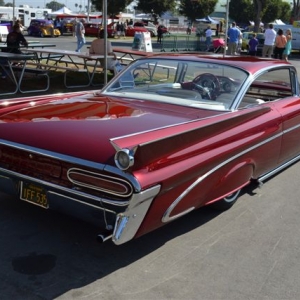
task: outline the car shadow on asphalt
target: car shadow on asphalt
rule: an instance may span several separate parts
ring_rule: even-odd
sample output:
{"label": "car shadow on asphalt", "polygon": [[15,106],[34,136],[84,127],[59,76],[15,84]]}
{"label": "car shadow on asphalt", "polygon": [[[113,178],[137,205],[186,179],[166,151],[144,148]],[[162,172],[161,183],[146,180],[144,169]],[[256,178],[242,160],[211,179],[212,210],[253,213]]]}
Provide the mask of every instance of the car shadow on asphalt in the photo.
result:
{"label": "car shadow on asphalt", "polygon": [[[25,289],[30,300],[40,295],[43,299],[53,299],[72,290],[86,286],[136,262],[175,239],[189,239],[185,235],[202,226],[219,216],[222,212],[214,210],[209,207],[204,207],[194,211],[185,216],[139,238],[118,246],[109,241],[101,244],[96,239],[99,230],[91,225],[62,214],[40,208],[0,193],[0,222],[2,229],[0,236],[0,258],[3,263],[0,272],[1,281],[0,288],[3,292],[3,298],[8,299],[12,296],[19,298]],[[257,185],[250,184],[243,191],[242,195],[254,195]],[[8,281],[14,283],[10,287],[6,286]],[[18,286],[17,293],[14,286]],[[55,279],[55,286],[52,285]]]}

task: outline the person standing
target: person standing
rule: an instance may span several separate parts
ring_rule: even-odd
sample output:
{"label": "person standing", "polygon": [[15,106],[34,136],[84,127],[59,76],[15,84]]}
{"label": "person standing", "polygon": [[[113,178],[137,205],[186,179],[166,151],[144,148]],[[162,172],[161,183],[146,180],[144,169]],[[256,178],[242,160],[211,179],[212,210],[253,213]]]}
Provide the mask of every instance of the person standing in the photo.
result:
{"label": "person standing", "polygon": [[237,51],[238,44],[240,39],[242,35],[240,30],[236,27],[236,23],[234,22],[233,21],[232,26],[228,31],[228,40],[229,38],[228,45],[228,54],[231,55],[236,55]]}
{"label": "person standing", "polygon": [[249,55],[254,56],[256,56],[257,51],[257,47],[259,43],[258,39],[255,37],[257,36],[255,32],[252,37],[249,41],[248,43],[249,47]]}
{"label": "person standing", "polygon": [[117,22],[116,27],[117,34],[117,38],[120,38],[121,34],[121,26],[120,22]]}
{"label": "person standing", "polygon": [[275,59],[279,58],[281,61],[283,57],[283,52],[284,52],[287,41],[287,40],[284,34],[282,29],[278,29],[277,35],[275,40],[274,57]]}
{"label": "person standing", "polygon": [[76,35],[76,26],[78,22],[78,19],[75,17],[72,22],[72,33],[75,38]]}
{"label": "person standing", "polygon": [[59,17],[56,17],[55,21],[54,22],[54,28],[58,29],[62,35],[62,23]]}
{"label": "person standing", "polygon": [[187,35],[191,35],[191,26],[189,23],[186,31]]}
{"label": "person standing", "polygon": [[211,43],[212,35],[213,33],[211,29],[211,26],[208,26],[205,32],[206,39],[205,41],[206,47],[206,51],[209,51]]}
{"label": "person standing", "polygon": [[162,34],[163,34],[161,25],[158,24],[157,31],[157,43],[161,43],[162,38]]}
{"label": "person standing", "polygon": [[276,32],[273,28],[273,24],[269,24],[269,28],[265,30],[264,37],[265,35],[265,39],[262,51],[262,57],[266,57],[267,55],[270,59],[273,53],[275,40],[276,38]]}
{"label": "person standing", "polygon": [[285,46],[285,49],[283,53],[283,59],[286,61],[288,61],[288,56],[290,55],[292,47],[292,34],[291,29],[287,29],[286,32],[286,36],[287,42]]}
{"label": "person standing", "polygon": [[85,20],[83,19],[80,20],[82,21],[78,21],[75,28],[75,33],[77,40],[77,49],[74,51],[79,52],[84,45],[86,41],[85,40],[85,31],[84,24]]}
{"label": "person standing", "polygon": [[125,32],[125,27],[123,22],[121,22],[120,25],[120,37],[121,35],[124,39],[126,35]]}
{"label": "person standing", "polygon": [[126,37],[126,35],[128,27],[128,22],[124,22],[123,26],[124,25],[123,30],[124,40]]}

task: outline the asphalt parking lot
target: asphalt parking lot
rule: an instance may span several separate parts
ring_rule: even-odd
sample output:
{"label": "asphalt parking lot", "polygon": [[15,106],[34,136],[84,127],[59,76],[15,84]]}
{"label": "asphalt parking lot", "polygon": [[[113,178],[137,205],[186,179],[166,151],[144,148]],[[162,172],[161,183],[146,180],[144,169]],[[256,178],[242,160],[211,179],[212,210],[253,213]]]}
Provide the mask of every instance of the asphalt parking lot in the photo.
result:
{"label": "asphalt parking lot", "polygon": [[[193,212],[149,234],[120,246],[115,245],[109,241],[103,244],[98,243],[96,237],[99,232],[97,228],[67,216],[39,208],[0,193],[0,258],[1,262],[0,281],[1,300],[87,299],[92,300],[155,300],[173,299],[202,300],[300,300],[300,199],[300,161],[269,180],[261,187],[253,185],[246,188],[235,205],[230,210],[220,213],[207,207]],[[300,75],[300,58],[292,56],[291,63],[295,65]]]}

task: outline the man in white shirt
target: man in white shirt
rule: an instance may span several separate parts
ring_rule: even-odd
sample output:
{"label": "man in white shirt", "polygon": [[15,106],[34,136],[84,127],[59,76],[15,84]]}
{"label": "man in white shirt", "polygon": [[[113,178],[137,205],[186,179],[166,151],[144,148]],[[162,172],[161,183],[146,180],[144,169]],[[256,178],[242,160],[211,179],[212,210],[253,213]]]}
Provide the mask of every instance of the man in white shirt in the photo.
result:
{"label": "man in white shirt", "polygon": [[210,48],[212,35],[213,33],[210,26],[208,26],[205,32],[206,39],[205,43],[207,48],[206,47],[206,51],[209,51]]}
{"label": "man in white shirt", "polygon": [[263,45],[262,53],[262,57],[266,57],[267,55],[270,59],[272,57],[273,51],[276,35],[277,34],[275,30],[273,28],[273,24],[269,24],[269,28],[265,30],[264,37],[265,35],[264,47]]}
{"label": "man in white shirt", "polygon": [[76,26],[75,27],[75,35],[77,39],[77,49],[74,51],[79,52],[80,52],[80,50],[84,45],[86,43],[85,36],[85,29],[83,24],[85,21],[85,19],[81,19],[81,21],[77,22]]}

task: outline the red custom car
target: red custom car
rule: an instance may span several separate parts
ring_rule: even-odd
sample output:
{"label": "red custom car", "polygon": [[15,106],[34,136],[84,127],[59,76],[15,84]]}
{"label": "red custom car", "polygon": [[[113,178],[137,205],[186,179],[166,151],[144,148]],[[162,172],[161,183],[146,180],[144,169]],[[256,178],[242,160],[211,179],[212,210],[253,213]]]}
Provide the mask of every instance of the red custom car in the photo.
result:
{"label": "red custom car", "polygon": [[[98,23],[84,23],[85,31],[85,35],[87,36],[98,37],[100,31],[103,27],[102,24]],[[112,31],[110,27],[108,24],[107,29],[107,35],[109,38],[114,37],[115,34],[113,29]]]}
{"label": "red custom car", "polygon": [[174,54],[159,54],[139,59],[132,63],[99,92],[81,92],[5,100],[0,101],[0,190],[43,208],[55,209],[74,214],[104,227],[107,231],[100,236],[105,240],[111,239],[117,245],[138,237],[205,205],[211,205],[217,209],[228,209],[235,203],[242,188],[252,181],[261,183],[300,158],[300,107],[299,86],[295,68],[287,62],[250,57],[233,57]]}
{"label": "red custom car", "polygon": [[85,33],[86,36],[89,36],[98,37],[99,33],[101,29],[101,24],[99,23],[84,23]]}
{"label": "red custom car", "polygon": [[[129,36],[134,37],[135,33],[138,32],[148,32],[150,31],[143,27],[138,27],[130,25],[129,25],[126,30],[126,36]],[[111,23],[107,26],[108,30],[108,35],[111,36],[116,36],[116,22],[112,22],[114,23]]]}

